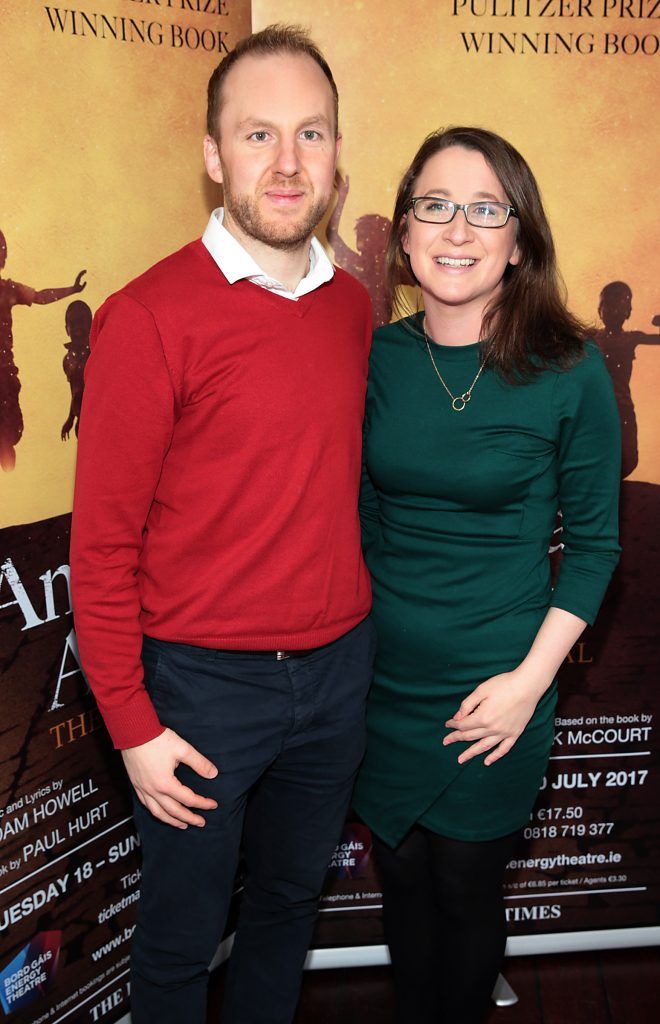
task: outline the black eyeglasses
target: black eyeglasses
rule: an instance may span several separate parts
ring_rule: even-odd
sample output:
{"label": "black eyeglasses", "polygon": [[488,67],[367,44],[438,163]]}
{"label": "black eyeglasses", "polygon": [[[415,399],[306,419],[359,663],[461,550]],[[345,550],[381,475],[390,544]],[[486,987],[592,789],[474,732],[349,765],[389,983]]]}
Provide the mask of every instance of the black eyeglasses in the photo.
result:
{"label": "black eyeglasses", "polygon": [[466,204],[460,204],[441,197],[433,196],[412,197],[409,207],[418,221],[426,223],[445,224],[453,220],[458,210],[463,210],[467,223],[477,227],[494,228],[501,228],[507,223],[510,216],[517,217],[516,209],[508,204],[485,200]]}

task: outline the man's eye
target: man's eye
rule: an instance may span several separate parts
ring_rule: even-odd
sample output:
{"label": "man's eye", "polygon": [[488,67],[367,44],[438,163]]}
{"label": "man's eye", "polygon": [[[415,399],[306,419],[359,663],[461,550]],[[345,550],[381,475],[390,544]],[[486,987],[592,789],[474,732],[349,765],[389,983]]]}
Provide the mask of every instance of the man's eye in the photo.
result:
{"label": "man's eye", "polygon": [[267,132],[263,130],[252,132],[249,138],[257,142],[261,142],[266,140],[268,136]]}
{"label": "man's eye", "polygon": [[307,129],[301,133],[302,138],[306,141],[315,141],[320,138],[320,134],[317,130]]}

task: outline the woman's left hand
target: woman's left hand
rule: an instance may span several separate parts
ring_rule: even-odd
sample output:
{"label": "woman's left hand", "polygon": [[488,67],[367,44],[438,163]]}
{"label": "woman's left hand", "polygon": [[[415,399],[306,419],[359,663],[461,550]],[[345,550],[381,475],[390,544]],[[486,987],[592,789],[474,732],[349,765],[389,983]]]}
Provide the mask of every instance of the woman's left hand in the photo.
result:
{"label": "woman's left hand", "polygon": [[461,752],[457,762],[462,764],[476,756],[490,751],[483,763],[488,766],[509,752],[529,722],[545,687],[541,687],[519,668],[492,677],[481,683],[461,704],[456,714],[444,724],[452,730],[443,740],[444,746],[457,742],[471,742],[471,746]]}

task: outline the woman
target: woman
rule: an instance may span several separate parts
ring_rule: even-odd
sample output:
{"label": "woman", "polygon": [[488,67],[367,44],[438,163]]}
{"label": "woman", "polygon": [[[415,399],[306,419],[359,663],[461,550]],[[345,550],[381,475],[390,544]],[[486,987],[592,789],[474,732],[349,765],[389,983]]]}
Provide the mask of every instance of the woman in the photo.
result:
{"label": "woman", "polygon": [[[370,739],[355,798],[356,809],[372,829],[384,893],[384,924],[392,958],[401,1022],[467,1024],[483,1020],[503,956],[506,929],[502,897],[502,874],[539,790],[552,742],[557,670],[597,610],[618,556],[616,512],[619,477],[618,417],[610,380],[599,353],[559,298],[553,243],[534,178],[521,156],[501,137],[476,128],[450,128],[427,137],[399,186],[389,247],[391,281],[407,265],[423,296],[424,311],[376,331],[372,353],[365,425],[365,471],[361,501],[367,562],[372,573],[379,652],[368,717]],[[563,514],[563,560],[556,588],[551,591],[547,547],[559,507]]]}

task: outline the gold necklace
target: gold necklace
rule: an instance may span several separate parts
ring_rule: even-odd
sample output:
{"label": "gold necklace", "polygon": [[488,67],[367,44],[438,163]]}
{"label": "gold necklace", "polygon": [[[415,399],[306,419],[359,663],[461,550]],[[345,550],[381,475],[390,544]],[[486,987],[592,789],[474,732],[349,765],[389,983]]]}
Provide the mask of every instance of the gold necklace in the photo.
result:
{"label": "gold necklace", "polygon": [[423,329],[427,350],[437,377],[450,398],[452,410],[458,412],[463,411],[470,400],[475,386],[485,367],[485,362],[482,363],[475,377],[467,391],[459,395],[453,395],[439,371],[435,362],[429,342],[429,338],[425,328],[425,319],[423,322]]}

